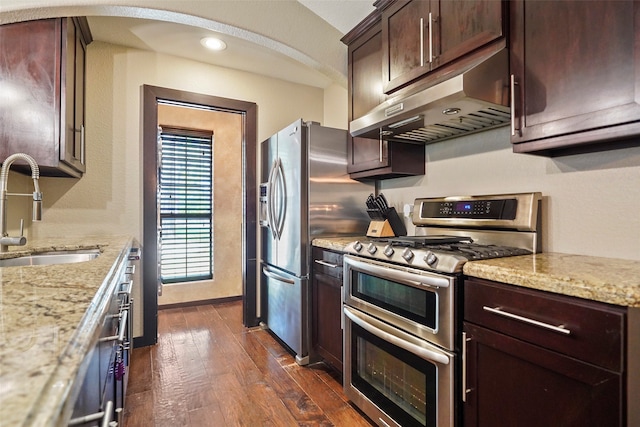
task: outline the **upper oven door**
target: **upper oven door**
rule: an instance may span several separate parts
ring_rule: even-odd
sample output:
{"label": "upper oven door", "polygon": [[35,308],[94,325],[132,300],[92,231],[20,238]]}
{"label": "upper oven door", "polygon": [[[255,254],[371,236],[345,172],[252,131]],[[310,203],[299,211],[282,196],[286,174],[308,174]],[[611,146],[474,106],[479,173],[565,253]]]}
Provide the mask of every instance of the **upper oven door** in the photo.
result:
{"label": "upper oven door", "polygon": [[344,275],[343,279],[345,304],[356,308],[408,332],[449,350],[455,350],[455,278],[387,263],[346,255],[344,255]]}

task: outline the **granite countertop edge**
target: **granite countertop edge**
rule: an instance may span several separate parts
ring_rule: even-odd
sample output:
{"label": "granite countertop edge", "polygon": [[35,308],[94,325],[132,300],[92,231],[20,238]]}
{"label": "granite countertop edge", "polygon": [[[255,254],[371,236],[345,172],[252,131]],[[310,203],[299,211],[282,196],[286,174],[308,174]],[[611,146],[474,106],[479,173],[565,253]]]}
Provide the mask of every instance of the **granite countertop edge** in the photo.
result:
{"label": "granite countertop edge", "polygon": [[[3,304],[12,296],[12,290],[17,292],[24,288],[33,289],[34,295],[40,291],[50,299],[60,299],[53,302],[43,302],[35,296],[21,308],[19,301],[8,301],[14,307],[2,307],[8,310],[26,309],[33,323],[41,329],[41,323],[54,330],[55,339],[60,341],[52,343],[36,336],[42,333],[38,330],[29,332],[19,321],[14,323],[15,328],[9,332],[22,339],[29,334],[36,335],[35,351],[42,355],[41,359],[20,364],[18,356],[7,354],[7,345],[2,352],[3,359],[0,363],[0,381],[6,379],[11,385],[0,396],[0,418],[9,425],[38,426],[53,426],[64,425],[73,408],[72,401],[78,392],[87,368],[85,357],[91,350],[100,332],[101,320],[117,283],[114,279],[117,272],[115,267],[127,257],[133,241],[130,236],[92,236],[79,239],[36,239],[26,247],[0,254],[0,259],[53,250],[69,250],[99,248],[102,254],[94,260],[78,263],[47,266],[13,267],[0,268],[1,284],[7,292]],[[46,306],[46,310],[38,311],[27,305],[35,301],[40,306]],[[29,379],[17,385],[15,379],[23,375]]]}

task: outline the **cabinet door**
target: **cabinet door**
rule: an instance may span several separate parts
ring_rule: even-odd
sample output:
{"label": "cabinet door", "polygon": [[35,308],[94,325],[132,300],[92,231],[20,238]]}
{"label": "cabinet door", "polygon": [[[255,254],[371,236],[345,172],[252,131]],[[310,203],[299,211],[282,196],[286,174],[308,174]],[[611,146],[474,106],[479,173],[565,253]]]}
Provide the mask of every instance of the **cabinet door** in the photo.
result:
{"label": "cabinet door", "polygon": [[464,423],[466,427],[502,426],[537,427],[542,426],[585,427],[622,426],[622,375],[528,343],[466,322],[464,328],[467,340],[465,357],[466,367],[466,400],[464,404]]}
{"label": "cabinet door", "polygon": [[[505,30],[506,3],[496,0],[413,0],[396,2],[383,13],[383,61],[384,93],[390,93],[407,85],[427,74],[468,54],[472,54],[480,48],[500,39],[504,42]],[[450,69],[443,74],[455,72],[455,69]]]}
{"label": "cabinet door", "polygon": [[350,120],[359,118],[384,101],[384,96],[381,85],[382,77],[382,38],[380,25],[378,24],[359,37],[357,41],[349,45],[348,51],[349,59],[349,81],[351,92],[350,100],[351,104],[351,115]]}
{"label": "cabinet door", "polygon": [[[83,162],[84,88],[85,47],[91,36],[85,42],[84,36],[78,28],[80,21],[87,28],[86,32],[90,34],[85,18],[57,18],[0,25],[0,81],[4,81],[9,95],[0,105],[0,161],[16,152],[23,152],[32,156],[39,165],[41,176],[67,176],[80,177],[85,170]],[[17,164],[13,169],[30,174],[28,166]],[[82,99],[81,103],[76,106],[76,101]]]}
{"label": "cabinet door", "polygon": [[430,50],[433,51],[430,35],[429,18],[430,2],[426,0],[418,0],[406,1],[397,2],[383,12],[382,19],[383,66],[384,92],[389,93],[432,69],[433,55],[429,56]]}
{"label": "cabinet door", "polygon": [[342,254],[313,247],[313,254],[314,264],[312,285],[313,301],[312,329],[313,333],[313,346],[315,351],[328,363],[341,372],[343,363],[342,358],[343,353],[342,334]]}
{"label": "cabinet door", "polygon": [[[60,41],[61,21],[57,19],[41,20],[0,25],[0,81],[3,85],[0,106],[0,161],[17,152],[23,152],[32,156],[41,167],[58,163],[58,152],[60,113],[60,69],[61,45]],[[23,166],[25,172],[30,173],[28,166]],[[12,168],[19,170],[21,166],[17,164]]]}
{"label": "cabinet door", "polygon": [[66,18],[66,44],[64,52],[66,56],[66,66],[64,74],[66,95],[63,99],[65,106],[65,125],[60,148],[60,160],[72,167],[80,172],[85,172],[84,154],[85,100],[85,69],[86,47],[75,19]]}
{"label": "cabinet door", "polygon": [[349,164],[347,169],[350,174],[389,166],[388,157],[388,143],[387,141],[356,137],[352,137],[349,142],[348,151]]}
{"label": "cabinet door", "polygon": [[640,32],[640,3],[635,1],[592,1],[570,0],[549,2],[519,0],[511,3],[511,51],[510,60],[514,98],[512,132],[511,140],[516,152],[541,152],[613,140],[640,133],[640,40],[637,36]]}
{"label": "cabinet door", "polygon": [[436,66],[441,66],[448,63],[493,41],[503,37],[505,32],[503,16],[506,15],[504,2],[493,0],[470,0],[456,1],[444,0],[446,1],[433,2],[431,8],[432,19],[434,23],[433,43],[437,50],[434,60]]}
{"label": "cabinet door", "polygon": [[349,164],[348,169],[351,178],[356,179],[372,178],[383,179],[407,176],[420,175],[425,173],[425,147],[422,145],[394,142],[382,140],[374,140],[362,138],[352,138],[348,151]]}

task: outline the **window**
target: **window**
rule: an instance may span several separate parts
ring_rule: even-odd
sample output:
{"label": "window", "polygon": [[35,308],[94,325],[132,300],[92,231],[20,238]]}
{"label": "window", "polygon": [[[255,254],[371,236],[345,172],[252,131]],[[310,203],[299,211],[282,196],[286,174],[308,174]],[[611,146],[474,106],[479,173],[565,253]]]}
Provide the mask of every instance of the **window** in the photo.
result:
{"label": "window", "polygon": [[213,210],[212,206],[213,196],[213,135],[211,131],[200,131],[162,127],[160,131],[161,156],[159,173],[160,181],[159,186],[161,241],[161,278],[163,283],[175,283],[209,279],[213,278]]}

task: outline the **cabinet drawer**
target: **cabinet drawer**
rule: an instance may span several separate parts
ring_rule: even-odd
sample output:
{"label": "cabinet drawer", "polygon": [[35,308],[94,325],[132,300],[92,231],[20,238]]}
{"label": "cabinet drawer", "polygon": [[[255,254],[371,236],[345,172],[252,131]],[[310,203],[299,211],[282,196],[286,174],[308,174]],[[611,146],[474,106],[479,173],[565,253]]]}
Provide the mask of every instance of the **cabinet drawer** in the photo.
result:
{"label": "cabinet drawer", "polygon": [[623,370],[623,343],[625,319],[625,311],[605,304],[487,281],[475,279],[465,281],[464,298],[465,302],[464,313],[465,320],[540,346],[619,372]]}
{"label": "cabinet drawer", "polygon": [[341,253],[330,251],[315,247],[313,247],[312,255],[313,261],[313,270],[316,274],[320,273],[342,280],[343,274],[343,254]]}

